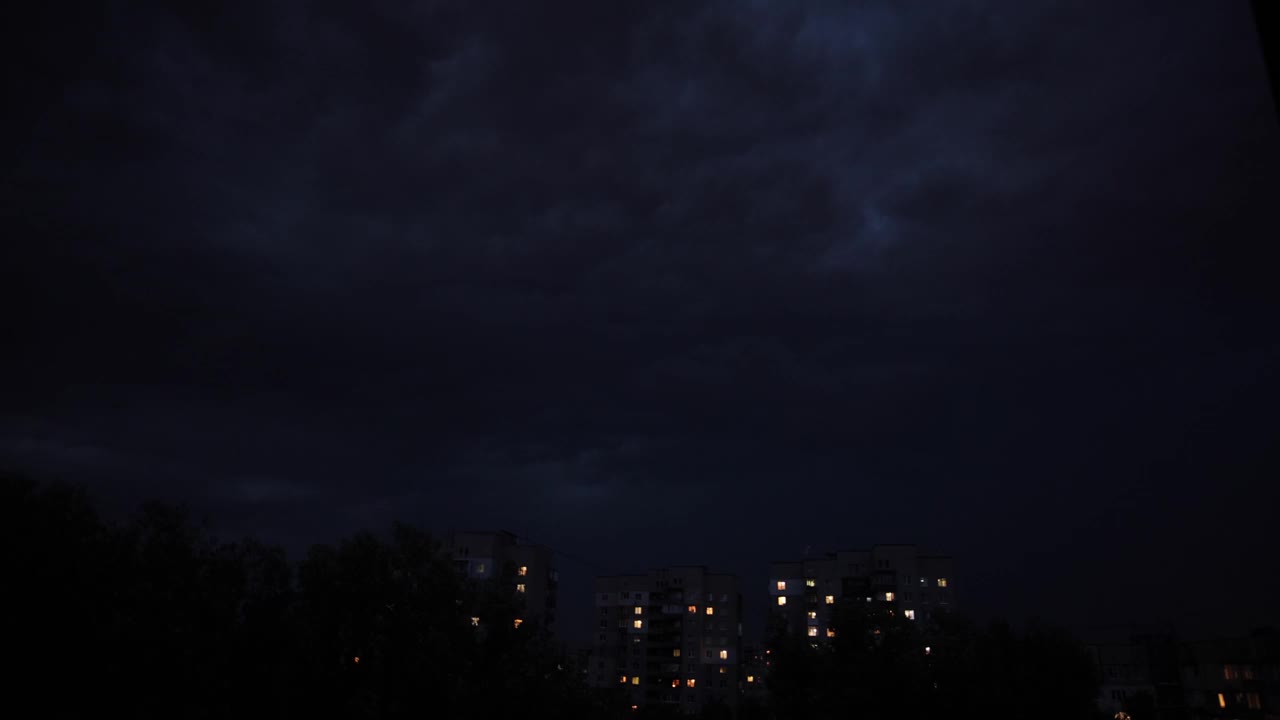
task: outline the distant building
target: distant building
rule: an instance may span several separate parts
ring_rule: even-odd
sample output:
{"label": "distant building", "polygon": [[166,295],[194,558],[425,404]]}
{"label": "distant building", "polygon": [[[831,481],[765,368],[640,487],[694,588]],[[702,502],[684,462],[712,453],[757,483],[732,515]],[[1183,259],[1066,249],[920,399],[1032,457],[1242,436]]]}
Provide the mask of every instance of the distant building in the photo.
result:
{"label": "distant building", "polygon": [[841,551],[804,559],[771,563],[768,593],[771,613],[793,633],[803,633],[817,642],[834,636],[835,630],[829,625],[832,607],[847,598],[889,608],[910,620],[926,620],[936,611],[953,609],[955,582],[951,558],[946,556],[921,555],[915,545],[874,545],[870,550]]}
{"label": "distant building", "polygon": [[1183,643],[1181,650],[1182,682],[1191,717],[1197,720],[1228,718],[1267,720],[1280,718],[1280,634],[1273,630],[1261,630],[1245,637]]}
{"label": "distant building", "polygon": [[447,548],[459,572],[468,578],[479,581],[488,580],[509,584],[512,590],[522,598],[527,615],[521,620],[535,618],[553,630],[556,621],[558,573],[553,564],[553,553],[550,548],[540,545],[519,543],[516,535],[506,531],[466,531],[450,533],[447,538]]}
{"label": "distant building", "polygon": [[711,573],[703,566],[679,566],[652,570],[644,575],[599,576],[595,582],[594,640],[588,676],[593,686],[620,688],[636,707],[663,704],[691,713],[718,702],[736,708],[742,688],[742,601],[738,580],[734,575]]}
{"label": "distant building", "polygon": [[1100,680],[1098,706],[1108,718],[1124,712],[1135,718],[1147,717],[1153,720],[1183,720],[1187,713],[1178,667],[1178,646],[1172,629],[1165,627],[1143,628],[1129,626],[1122,628],[1090,633],[1088,649],[1098,670]]}

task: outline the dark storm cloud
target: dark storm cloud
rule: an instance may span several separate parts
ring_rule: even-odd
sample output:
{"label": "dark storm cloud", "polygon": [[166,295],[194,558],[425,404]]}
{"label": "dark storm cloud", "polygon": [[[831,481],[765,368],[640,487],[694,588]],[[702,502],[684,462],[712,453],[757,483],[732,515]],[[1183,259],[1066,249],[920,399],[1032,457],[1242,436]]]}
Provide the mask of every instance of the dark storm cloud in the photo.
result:
{"label": "dark storm cloud", "polygon": [[[1240,263],[1276,181],[1276,131],[1246,11],[1215,4],[956,3],[911,9],[892,3],[437,3],[360,8],[342,3],[263,3],[252,9],[117,8],[60,54],[32,44],[32,55],[60,85],[25,85],[27,138],[9,174],[6,221],[18,228],[9,298],[24,305],[2,443],[22,463],[100,478],[104,492],[189,498],[229,525],[302,540],[399,517],[437,524],[516,525],[562,545],[581,544],[615,530],[638,540],[619,549],[618,562],[685,561],[681,544],[653,547],[638,538],[655,526],[682,526],[711,562],[736,563],[731,547],[778,555],[768,543],[848,545],[914,538],[965,554],[995,553],[1016,538],[1014,565],[1078,542],[1074,563],[1102,556],[1099,528],[1131,542],[1149,532],[1174,544],[1203,501],[1202,478],[1237,490],[1257,481],[1260,400],[1275,388],[1276,338],[1259,330],[1270,305],[1261,273]],[[1115,519],[1136,506],[1155,508],[1152,520]],[[1114,574],[1133,555],[1105,560]]]}

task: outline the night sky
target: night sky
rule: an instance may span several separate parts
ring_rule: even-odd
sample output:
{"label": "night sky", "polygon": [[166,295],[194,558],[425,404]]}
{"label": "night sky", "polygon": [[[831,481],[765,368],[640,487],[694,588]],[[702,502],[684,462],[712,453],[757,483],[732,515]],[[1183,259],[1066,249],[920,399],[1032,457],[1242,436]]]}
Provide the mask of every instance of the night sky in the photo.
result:
{"label": "night sky", "polygon": [[87,485],[109,514],[153,498],[189,504],[224,538],[250,533],[303,553],[306,545],[402,520],[434,528],[506,528],[562,551],[564,623],[570,637],[586,635],[590,576],[701,563],[741,574],[752,613],[763,613],[767,562],[815,552],[905,541],[957,557],[959,600],[976,615],[1043,616],[1073,625],[1170,619],[1190,633],[1227,632],[1278,619],[1280,291],[1267,256],[1280,190],[1280,130],[1252,17],[1245,2],[817,2],[741,0],[360,3],[295,1],[252,3],[110,3],[110,9],[42,4],[44,16],[6,24],[8,141],[3,166],[4,373],[0,378],[0,457],[11,467]]}

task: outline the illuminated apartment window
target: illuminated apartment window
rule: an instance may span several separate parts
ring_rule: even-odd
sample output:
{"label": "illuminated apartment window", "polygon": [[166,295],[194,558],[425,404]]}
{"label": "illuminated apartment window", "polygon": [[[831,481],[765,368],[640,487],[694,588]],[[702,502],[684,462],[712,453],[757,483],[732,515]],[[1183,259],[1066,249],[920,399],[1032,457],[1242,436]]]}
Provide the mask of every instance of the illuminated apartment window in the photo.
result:
{"label": "illuminated apartment window", "polygon": [[837,635],[836,634],[835,630],[831,629],[827,629],[826,632],[826,637],[829,638],[833,638]]}
{"label": "illuminated apartment window", "polygon": [[637,676],[633,676],[631,679],[631,684],[634,685],[639,685],[640,683],[640,678]]}
{"label": "illuminated apartment window", "polygon": [[633,609],[633,613],[636,615],[642,615],[643,613],[643,607],[641,606],[635,606]]}
{"label": "illuminated apartment window", "polygon": [[[728,659],[728,650],[719,650],[719,659],[724,660]],[[723,672],[723,667],[722,670]]]}
{"label": "illuminated apartment window", "polygon": [[818,637],[818,628],[813,626],[807,627],[807,633],[809,637]]}
{"label": "illuminated apartment window", "polygon": [[636,629],[643,629],[643,620],[638,620],[638,619],[633,621],[633,627]]}
{"label": "illuminated apartment window", "polygon": [[911,620],[916,620],[915,614],[915,610],[909,609],[904,611],[904,615],[906,619]]}
{"label": "illuminated apartment window", "polygon": [[779,596],[777,599],[777,606],[785,606],[787,602],[787,598],[784,596]]}
{"label": "illuminated apartment window", "polygon": [[924,649],[924,653],[927,655],[931,655],[931,647],[927,645]]}
{"label": "illuminated apartment window", "polygon": [[748,675],[746,679],[746,680],[749,684],[754,682],[754,676],[752,675]]}
{"label": "illuminated apartment window", "polygon": [[476,616],[472,616],[470,619],[471,621],[471,625],[474,627],[479,625],[479,622],[480,618]]}
{"label": "illuminated apartment window", "polygon": [[834,595],[825,595],[825,604],[831,605],[835,603]]}
{"label": "illuminated apartment window", "polygon": [[895,600],[895,593],[891,592],[886,592],[884,597],[885,601],[891,602]]}
{"label": "illuminated apartment window", "polygon": [[729,672],[728,671],[727,667],[721,666],[719,669],[719,674],[726,674]]}
{"label": "illuminated apartment window", "polygon": [[1217,693],[1218,704],[1220,708],[1226,708],[1226,701],[1225,697],[1223,693]]}
{"label": "illuminated apartment window", "polygon": [[808,587],[815,587],[816,583],[815,579],[814,579],[808,578],[810,579],[805,579],[805,586]]}
{"label": "illuminated apartment window", "polygon": [[686,681],[686,686],[690,688],[696,687],[696,679],[692,678],[688,678]]}
{"label": "illuminated apartment window", "polygon": [[776,584],[777,591],[786,591],[786,582],[782,580],[778,580]]}
{"label": "illuminated apartment window", "polygon": [[947,588],[948,584],[947,578],[937,578],[937,586],[941,588]]}
{"label": "illuminated apartment window", "polygon": [[817,615],[816,611],[811,610],[807,612],[807,617],[812,620],[817,618]]}
{"label": "illuminated apartment window", "polygon": [[672,656],[675,657],[680,657],[681,655],[681,648],[674,648],[672,652]]}
{"label": "illuminated apartment window", "polygon": [[526,585],[523,583],[517,583],[516,589],[518,593],[526,593]]}
{"label": "illuminated apartment window", "polygon": [[921,577],[919,580],[921,586],[927,586],[927,578]]}
{"label": "illuminated apartment window", "polygon": [[705,609],[706,615],[714,615],[714,608],[711,606],[707,606]]}
{"label": "illuminated apartment window", "polygon": [[513,622],[515,628],[519,628],[522,624],[523,623],[523,619],[519,618],[515,618]]}
{"label": "illuminated apartment window", "polygon": [[695,605],[689,605],[687,609],[688,612],[694,614],[698,613],[697,612],[697,606]]}
{"label": "illuminated apartment window", "polygon": [[628,676],[626,675],[622,675],[619,682],[624,684],[628,682]]}
{"label": "illuminated apartment window", "polygon": [[486,567],[484,563],[476,563],[476,574],[484,574],[486,570]]}
{"label": "illuminated apartment window", "polygon": [[518,569],[518,576],[522,577],[527,576],[528,572],[528,566],[520,566]]}
{"label": "illuminated apartment window", "polygon": [[673,679],[672,682],[672,687],[674,688],[678,688],[680,683],[678,679]]}

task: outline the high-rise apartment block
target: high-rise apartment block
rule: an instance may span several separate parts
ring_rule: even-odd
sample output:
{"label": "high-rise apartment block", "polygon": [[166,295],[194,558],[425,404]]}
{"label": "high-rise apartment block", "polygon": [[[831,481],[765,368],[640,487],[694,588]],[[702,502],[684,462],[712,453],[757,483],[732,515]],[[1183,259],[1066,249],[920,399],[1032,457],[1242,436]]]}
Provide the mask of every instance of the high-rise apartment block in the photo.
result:
{"label": "high-rise apartment block", "polygon": [[934,611],[952,609],[955,584],[950,557],[919,554],[916,545],[874,545],[870,550],[842,551],[794,561],[775,562],[770,565],[769,602],[774,617],[782,620],[791,633],[801,633],[819,640],[835,636],[830,623],[832,607],[845,599],[887,606],[909,620],[926,620]]}
{"label": "high-rise apartment block", "polygon": [[742,603],[738,579],[733,575],[713,573],[701,566],[682,566],[652,570],[648,574],[597,577],[595,587],[594,643],[587,677],[598,687],[619,687],[628,695],[633,706],[664,704],[692,713],[714,702],[736,707],[741,691]]}
{"label": "high-rise apartment block", "polygon": [[552,549],[541,545],[520,543],[514,534],[506,531],[471,531],[450,533],[447,539],[447,549],[460,573],[473,580],[491,580],[510,584],[513,591],[523,598],[527,618],[536,618],[549,627],[553,627],[556,620],[558,573],[554,566]]}

